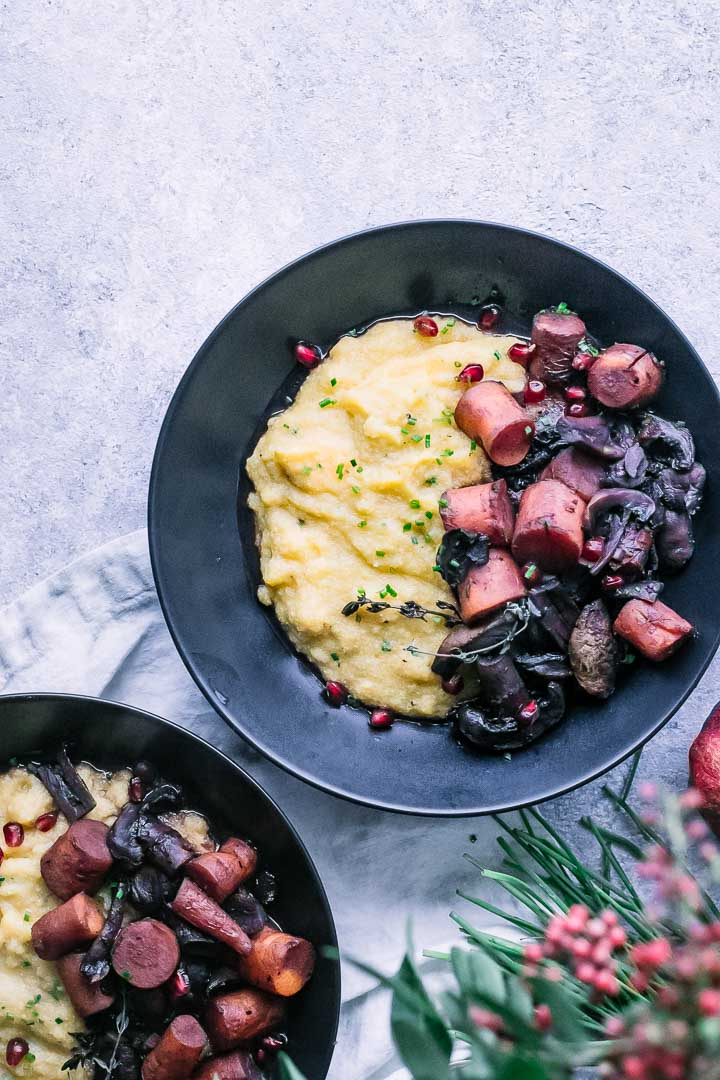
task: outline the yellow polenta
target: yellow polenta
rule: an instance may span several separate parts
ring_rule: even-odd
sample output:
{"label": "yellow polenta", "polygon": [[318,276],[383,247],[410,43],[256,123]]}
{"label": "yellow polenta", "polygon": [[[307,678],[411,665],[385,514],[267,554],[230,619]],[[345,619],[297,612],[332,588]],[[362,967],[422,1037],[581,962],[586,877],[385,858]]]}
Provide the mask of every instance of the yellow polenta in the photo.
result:
{"label": "yellow polenta", "polygon": [[482,363],[486,377],[504,382],[512,392],[524,388],[525,370],[507,358],[507,349],[517,338],[486,334],[458,320],[438,319],[442,331],[433,339],[417,335],[410,320],[397,319],[376,324],[363,335],[342,337],[319,367],[309,373],[294,403],[283,413],[271,419],[246,467],[255,489],[248,500],[256,516],[263,582],[258,598],[275,609],[294,645],[315,663],[325,678],[340,680],[356,698],[371,706],[382,705],[410,717],[444,716],[452,702],[430,670],[431,658],[408,653],[408,644],[432,655],[446,633],[441,620],[409,620],[395,611],[344,617],[340,610],[363,589],[368,597],[399,603],[412,600],[429,609],[452,596],[433,564],[443,531],[438,502],[443,490],[490,480],[487,457],[453,424],[453,411],[464,387],[456,377],[465,364]]}

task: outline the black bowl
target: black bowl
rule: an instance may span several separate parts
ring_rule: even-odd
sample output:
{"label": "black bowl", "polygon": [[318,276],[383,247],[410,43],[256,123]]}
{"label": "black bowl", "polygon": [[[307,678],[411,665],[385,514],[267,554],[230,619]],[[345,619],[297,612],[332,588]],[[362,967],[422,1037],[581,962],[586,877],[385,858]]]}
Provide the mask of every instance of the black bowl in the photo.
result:
{"label": "black bowl", "polygon": [[[164,719],[128,706],[88,697],[42,694],[0,697],[0,769],[5,768],[8,760],[69,743],[71,755],[108,769],[126,766],[142,756],[156,763],[162,772],[185,787],[189,805],[205,813],[219,828],[236,829],[256,843],[266,865],[276,874],[279,894],[271,912],[284,929],[310,939],[320,949],[326,946],[337,947],[335,927],[325,891],[303,842],[277,805],[240,767],[200,738]],[[329,1068],[336,1037],[340,1004],[340,975],[338,962],[320,957],[314,977],[299,996],[290,1000],[287,1029],[290,1039],[289,1052],[309,1080],[323,1080]]]}
{"label": "black bowl", "polygon": [[[305,780],[338,795],[377,807],[421,814],[469,815],[503,810],[553,797],[593,778],[617,764],[661,728],[695,686],[714,653],[719,636],[720,536],[717,489],[720,476],[720,404],[714,383],[693,348],[669,318],[635,286],[603,264],[564,244],[523,230],[477,222],[449,220],[408,223],[359,233],[313,252],[278,272],[241,301],[210,335],[185,374],[167,412],[156,451],[149,498],[150,545],[156,583],[167,622],[182,657],[202,691],[226,721],[273,761]],[[342,332],[387,315],[432,310],[470,316],[494,285],[500,287],[516,326],[528,326],[533,312],[562,300],[581,312],[591,331],[603,342],[632,341],[655,351],[667,363],[668,379],[657,405],[661,413],[688,421],[709,476],[707,500],[696,520],[697,553],[686,571],[669,584],[663,597],[696,625],[700,636],[668,663],[654,667],[641,663],[608,703],[576,705],[565,722],[538,743],[511,757],[482,757],[458,747],[443,725],[399,723],[389,732],[372,736],[360,711],[334,710],[322,700],[317,675],[295,655],[276,619],[255,600],[258,570],[244,464],[269,414],[298,383],[289,344],[301,337],[329,347]]]}

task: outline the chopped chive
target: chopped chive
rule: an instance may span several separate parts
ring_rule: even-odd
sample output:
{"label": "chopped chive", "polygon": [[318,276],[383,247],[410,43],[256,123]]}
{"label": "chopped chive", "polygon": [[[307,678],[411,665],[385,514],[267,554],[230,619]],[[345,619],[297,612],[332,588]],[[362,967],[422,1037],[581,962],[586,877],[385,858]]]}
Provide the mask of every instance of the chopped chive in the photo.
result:
{"label": "chopped chive", "polygon": [[311,473],[313,469],[309,466],[305,466],[301,471],[302,475],[307,475]]}
{"label": "chopped chive", "polygon": [[363,520],[359,522],[358,521],[357,527],[360,528],[365,528],[367,524],[367,520]]}
{"label": "chopped chive", "polygon": [[455,361],[454,363],[454,367],[459,369],[460,368],[462,367],[462,362],[460,361]]}
{"label": "chopped chive", "polygon": [[359,474],[363,472],[364,470],[362,466],[357,466],[356,470]]}
{"label": "chopped chive", "polygon": [[26,911],[24,914],[23,918],[25,922],[29,922],[31,921],[31,917],[30,913]]}
{"label": "chopped chive", "polygon": [[499,361],[501,360],[501,356],[499,352],[496,349],[493,354],[494,358]]}
{"label": "chopped chive", "polygon": [[412,523],[408,522],[407,522],[403,524],[403,531],[406,532],[410,531],[412,528]]}
{"label": "chopped chive", "polygon": [[429,433],[425,435],[425,444],[426,448],[429,448],[431,444],[431,437]]}
{"label": "chopped chive", "polygon": [[331,378],[330,382],[330,386],[335,387],[337,383],[337,379],[335,378]]}
{"label": "chopped chive", "polygon": [[344,464],[340,463],[336,468],[336,472],[338,479],[342,480],[344,471]]}
{"label": "chopped chive", "polygon": [[419,542],[417,537],[412,535],[411,540],[414,545],[417,545]]}
{"label": "chopped chive", "polygon": [[384,639],[381,645],[381,650],[384,652],[389,652],[393,649],[391,643]]}
{"label": "chopped chive", "polygon": [[530,426],[526,426],[524,430],[524,432],[528,437],[532,436],[533,432],[533,428]]}
{"label": "chopped chive", "polygon": [[408,415],[406,423],[410,426],[415,426],[417,423],[417,419],[413,417],[410,415]]}
{"label": "chopped chive", "polygon": [[409,435],[409,431],[405,428],[401,428],[401,433],[404,435]]}
{"label": "chopped chive", "polygon": [[360,494],[360,489],[357,485],[352,485],[351,489],[353,493],[357,495]]}
{"label": "chopped chive", "polygon": [[420,501],[416,499],[412,499],[409,503],[410,508],[417,509],[419,509],[421,505]]}
{"label": "chopped chive", "polygon": [[470,451],[473,452],[477,449],[477,444],[476,440],[472,439],[470,445]]}
{"label": "chopped chive", "polygon": [[428,486],[432,486],[436,484],[437,484],[437,478],[434,476],[430,476],[432,477],[428,477],[425,481],[425,485]]}
{"label": "chopped chive", "polygon": [[335,652],[331,652],[330,656],[332,660],[339,664],[340,660],[339,655]]}
{"label": "chopped chive", "polygon": [[385,556],[385,551],[381,550],[376,550],[375,554],[377,557],[381,557],[381,558]]}
{"label": "chopped chive", "polygon": [[433,517],[433,512],[431,511],[425,511],[425,515],[426,519],[431,520]]}
{"label": "chopped chive", "polygon": [[434,544],[434,540],[432,536],[428,533],[424,534],[424,542],[427,544]]}
{"label": "chopped chive", "polygon": [[443,498],[441,498],[438,504],[441,509],[447,508],[449,504],[447,500]]}
{"label": "chopped chive", "polygon": [[397,593],[390,584],[386,585],[386,593],[394,598],[396,598],[398,594]]}
{"label": "chopped chive", "polygon": [[425,522],[421,519],[419,520],[415,520],[414,524],[419,528],[424,528],[425,526]]}
{"label": "chopped chive", "polygon": [[317,463],[317,464],[316,468],[321,470],[323,467],[323,465],[321,463]]}
{"label": "chopped chive", "polygon": [[439,573],[441,572],[441,568],[439,565],[435,565],[432,567],[432,571],[435,572]]}
{"label": "chopped chive", "polygon": [[350,463],[352,467],[356,467],[357,466],[357,462],[355,459],[351,459],[350,462]]}
{"label": "chopped chive", "polygon": [[446,449],[442,451],[441,452],[441,456],[447,457],[452,456],[454,455],[454,451],[451,449]]}
{"label": "chopped chive", "polygon": [[319,407],[324,408],[328,406],[336,404],[336,400],[328,397],[323,399],[323,400],[319,402]]}
{"label": "chopped chive", "polygon": [[297,519],[297,521],[300,526],[304,526],[305,524],[305,520],[303,519]]}
{"label": "chopped chive", "polygon": [[418,435],[414,435],[410,437],[412,442],[417,443],[422,442],[422,436]]}

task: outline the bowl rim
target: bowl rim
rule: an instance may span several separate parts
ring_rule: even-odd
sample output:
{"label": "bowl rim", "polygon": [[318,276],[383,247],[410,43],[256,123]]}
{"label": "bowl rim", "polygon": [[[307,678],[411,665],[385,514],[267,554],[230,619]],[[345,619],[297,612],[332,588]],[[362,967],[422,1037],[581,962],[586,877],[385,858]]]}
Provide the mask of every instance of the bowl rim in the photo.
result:
{"label": "bowl rim", "polygon": [[[285,812],[263,786],[225,752],[212,745],[209,741],[187,728],[157,714],[136,706],[109,698],[103,698],[92,695],[55,692],[26,692],[0,695],[0,710],[14,703],[29,703],[36,700],[64,702],[64,703],[81,702],[90,706],[97,705],[107,706],[133,714],[144,723],[169,731],[172,737],[184,737],[208,750],[217,757],[268,803],[279,817],[305,860],[331,933],[330,947],[339,952],[337,930],[331,906],[323,883],[316,866],[303,840]],[[325,1075],[329,1070],[337,1041],[342,1001],[342,968],[338,957],[334,962],[336,971],[337,991],[335,998],[334,1015],[328,1018],[329,1042],[329,1055]],[[0,761],[0,770],[4,769],[7,759],[3,757]]]}
{"label": "bowl rim", "polygon": [[694,362],[704,373],[712,387],[716,406],[720,412],[720,389],[696,349],[678,325],[642,288],[604,261],[573,245],[536,230],[489,220],[460,217],[433,217],[403,220],[356,230],[329,242],[318,245],[269,274],[237,301],[205,338],[185,370],[168,404],[155,447],[148,489],[147,524],[151,565],[161,610],[173,642],[187,670],[209,703],[233,731],[280,768],[315,788],[353,803],[389,812],[419,817],[458,818],[503,813],[543,803],[570,793],[596,780],[640,751],[672,718],[696,688],[713,659],[720,643],[720,621],[712,639],[708,642],[707,655],[697,672],[649,731],[618,755],[612,754],[600,767],[587,771],[572,782],[559,787],[550,787],[531,799],[509,802],[498,800],[494,803],[472,808],[406,806],[402,804],[362,797],[330,783],[321,781],[277,752],[260,745],[233,717],[216,695],[181,643],[181,632],[175,629],[166,599],[154,517],[161,463],[174,417],[207,350],[223,332],[227,323],[264,288],[316,257],[369,235],[439,226],[466,226],[523,235],[541,243],[569,252],[620,280],[645,301],[682,340]]}

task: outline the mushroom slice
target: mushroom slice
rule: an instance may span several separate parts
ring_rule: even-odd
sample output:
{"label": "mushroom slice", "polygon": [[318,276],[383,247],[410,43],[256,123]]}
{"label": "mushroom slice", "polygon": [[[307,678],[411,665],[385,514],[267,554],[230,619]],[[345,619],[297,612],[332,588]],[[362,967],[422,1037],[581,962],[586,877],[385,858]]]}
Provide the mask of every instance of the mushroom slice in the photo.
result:
{"label": "mushroom slice", "polygon": [[611,622],[606,608],[602,600],[596,600],[583,608],[570,636],[569,647],[569,656],[572,669],[578,684],[591,696],[606,698],[611,695],[615,687],[617,664],[616,646],[613,638]]}

